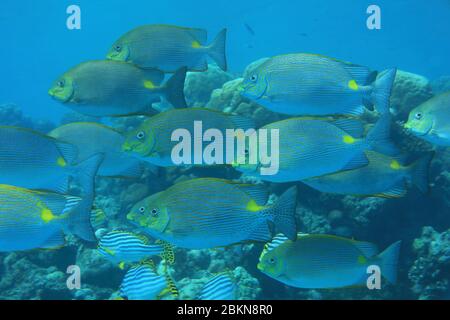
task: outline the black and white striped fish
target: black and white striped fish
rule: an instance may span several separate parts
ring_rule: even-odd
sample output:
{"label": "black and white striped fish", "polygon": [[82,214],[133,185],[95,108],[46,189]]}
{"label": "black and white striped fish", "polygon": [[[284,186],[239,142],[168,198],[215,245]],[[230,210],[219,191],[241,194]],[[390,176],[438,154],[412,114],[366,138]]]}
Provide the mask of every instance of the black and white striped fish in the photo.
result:
{"label": "black and white striped fish", "polygon": [[221,273],[211,278],[204,286],[199,297],[200,300],[236,300],[236,282],[231,273]]}
{"label": "black and white striped fish", "polygon": [[171,278],[167,275],[159,275],[155,269],[154,265],[151,263],[143,263],[143,264],[133,267],[126,273],[121,285],[120,292],[120,296],[129,300],[153,300],[158,299],[167,293],[170,293],[175,296],[178,296],[178,292]]}
{"label": "black and white striped fish", "polygon": [[165,250],[164,244],[149,244],[149,240],[145,237],[141,235],[126,231],[113,231],[104,235],[100,240],[98,246],[98,250],[105,258],[114,263],[119,264],[122,268],[124,263],[128,263],[139,262],[147,258],[163,254]]}

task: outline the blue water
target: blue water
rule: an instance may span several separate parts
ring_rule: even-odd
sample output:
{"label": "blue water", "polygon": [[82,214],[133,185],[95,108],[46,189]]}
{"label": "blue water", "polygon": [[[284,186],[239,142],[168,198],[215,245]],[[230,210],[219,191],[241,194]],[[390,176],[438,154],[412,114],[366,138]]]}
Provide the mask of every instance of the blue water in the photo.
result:
{"label": "blue water", "polygon": [[[103,58],[112,42],[125,31],[142,24],[163,23],[207,28],[210,40],[223,26],[229,29],[227,45],[229,65],[232,71],[242,71],[247,64],[259,58],[289,52],[308,52],[319,53],[379,69],[396,66],[400,69],[420,74],[432,79],[448,73],[450,69],[449,17],[450,3],[446,0],[423,1],[419,0],[380,0],[375,3],[382,8],[382,30],[370,30],[366,28],[366,8],[374,1],[330,0],[302,1],[279,0],[275,1],[263,0],[258,1],[222,0],[209,1],[205,0],[182,1],[170,0],[150,2],[134,0],[88,1],[44,0],[39,2],[31,0],[3,0],[0,5],[0,29],[3,48],[0,53],[0,70],[2,71],[0,101],[13,102],[21,106],[32,116],[40,118],[55,118],[68,111],[45,94],[55,77],[81,61]],[[82,12],[82,30],[68,30],[66,26],[66,8],[72,4],[80,5]],[[255,31],[254,37],[244,28],[245,22]]]}

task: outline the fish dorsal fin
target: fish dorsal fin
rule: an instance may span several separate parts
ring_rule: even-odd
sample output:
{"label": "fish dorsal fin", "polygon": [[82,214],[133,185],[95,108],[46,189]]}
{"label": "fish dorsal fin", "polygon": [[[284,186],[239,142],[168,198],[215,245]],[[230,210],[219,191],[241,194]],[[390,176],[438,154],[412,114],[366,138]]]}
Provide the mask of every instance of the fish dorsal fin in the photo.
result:
{"label": "fish dorsal fin", "polygon": [[186,29],[201,45],[205,45],[207,40],[207,32],[205,29],[195,28],[186,28]]}
{"label": "fish dorsal fin", "polygon": [[363,136],[364,132],[364,126],[362,122],[360,121],[361,120],[348,118],[349,119],[340,119],[332,121],[330,122],[333,124],[346,132],[355,138],[360,138]]}
{"label": "fish dorsal fin", "polygon": [[379,249],[378,248],[375,244],[363,241],[356,241],[352,240],[353,244],[361,251],[366,258],[371,258],[375,256],[379,253]]}
{"label": "fish dorsal fin", "polygon": [[269,196],[269,194],[267,188],[262,184],[254,185],[256,184],[236,184],[239,188],[247,194],[250,198],[256,202],[256,204],[262,206],[266,204],[268,200]]}
{"label": "fish dorsal fin", "polygon": [[78,151],[77,147],[71,144],[65,142],[59,141],[56,140],[56,146],[59,151],[64,159],[63,160],[59,159],[58,160],[58,164],[61,166],[70,165],[74,165],[78,155]]}

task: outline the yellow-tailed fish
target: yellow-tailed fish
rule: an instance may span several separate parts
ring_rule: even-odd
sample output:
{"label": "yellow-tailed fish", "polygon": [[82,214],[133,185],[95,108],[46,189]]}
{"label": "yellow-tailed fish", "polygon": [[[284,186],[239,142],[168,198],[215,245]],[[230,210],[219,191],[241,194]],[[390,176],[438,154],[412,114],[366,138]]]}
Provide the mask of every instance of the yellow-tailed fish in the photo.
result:
{"label": "yellow-tailed fish", "polygon": [[75,160],[78,164],[91,157],[92,155],[100,153],[104,154],[104,159],[96,175],[108,177],[122,177],[137,178],[141,176],[143,172],[143,167],[140,161],[132,157],[128,154],[122,151],[122,145],[125,141],[124,135],[112,128],[95,122],[74,122],[59,127],[50,132],[49,136],[68,143],[77,147],[78,152]]}
{"label": "yellow-tailed fish", "polygon": [[181,68],[163,85],[164,73],[154,69],[143,70],[131,64],[123,62],[107,60],[103,61],[90,61],[82,63],[71,69],[58,78],[48,92],[50,96],[78,112],[90,116],[122,116],[138,114],[149,114],[152,110],[152,103],[165,99],[175,107],[181,108],[186,107],[183,90],[186,72],[186,68]]}
{"label": "yellow-tailed fish", "polygon": [[[140,159],[159,166],[175,166],[172,157],[172,149],[180,142],[171,140],[173,132],[177,129],[183,129],[188,130],[192,137],[195,137],[194,130],[194,121],[201,121],[202,128],[203,132],[209,129],[216,129],[220,131],[225,138],[227,129],[245,129],[254,128],[254,124],[253,120],[239,115],[234,115],[203,108],[188,108],[186,109],[172,109],[154,116],[146,120],[137,128],[126,135],[126,140],[123,146],[123,150],[132,154]],[[191,155],[194,155],[194,142],[192,141]],[[203,149],[209,142],[203,142]]]}
{"label": "yellow-tailed fish", "polygon": [[404,165],[394,157],[388,156],[372,151],[365,151],[366,155],[369,161],[368,165],[357,169],[344,171],[303,180],[304,183],[322,192],[368,196],[391,197],[401,197],[407,194],[407,184],[414,184],[421,192],[426,192],[428,188],[428,169],[434,154],[428,154],[408,165]]}
{"label": "yellow-tailed fish", "polygon": [[287,285],[299,288],[319,289],[330,288],[338,288],[358,286],[366,286],[369,275],[368,266],[375,266],[379,268],[381,275],[391,283],[396,283],[398,258],[401,242],[397,241],[379,254],[377,246],[371,243],[358,241],[330,235],[314,234],[298,234],[297,241],[292,241],[280,235],[267,244],[259,259],[258,269],[270,277]]}
{"label": "yellow-tailed fish", "polygon": [[[40,189],[64,193],[68,191],[69,177],[85,176],[87,172],[92,173],[96,173],[92,168],[96,168],[98,164],[96,160],[89,161],[86,159],[78,164],[75,163],[78,151],[74,145],[53,138],[32,130],[23,128],[16,127],[0,126],[0,184],[5,184],[17,186],[30,189]],[[93,177],[87,177],[88,180]]]}
{"label": "yellow-tailed fish", "polygon": [[282,194],[274,204],[267,205],[268,192],[263,185],[240,184],[226,180],[210,178],[199,178],[178,183],[164,191],[152,195],[134,205],[126,217],[129,221],[154,238],[166,241],[178,247],[196,249],[220,247],[247,241],[266,241],[271,238],[273,226],[293,240],[296,236],[295,208],[296,204],[296,188],[292,187]]}
{"label": "yellow-tailed fish", "polygon": [[440,94],[428,100],[412,110],[409,115],[408,122],[403,126],[410,131],[416,136],[433,144],[439,146],[450,147],[450,91]]}
{"label": "yellow-tailed fish", "polygon": [[389,112],[389,100],[392,86],[397,69],[390,69],[386,71],[375,80],[376,73],[371,72],[369,68],[315,54],[296,53],[276,56],[269,59],[257,67],[243,79],[242,95],[263,106],[275,112],[294,115],[360,114],[364,112],[364,105],[374,104],[379,112],[384,113]]}
{"label": "yellow-tailed fish", "polygon": [[[257,176],[266,181],[277,182],[284,182],[299,181],[309,178],[351,169],[359,168],[368,164],[367,158],[364,152],[371,149],[392,154],[396,153],[395,147],[389,142],[390,122],[390,116],[387,114],[382,116],[365,137],[361,137],[364,127],[360,121],[351,119],[344,119],[333,121],[325,121],[306,118],[292,118],[272,123],[261,128],[270,130],[279,129],[279,168],[277,173],[272,175],[261,175],[261,168],[265,165],[260,162],[253,164],[247,162],[243,164],[233,164],[236,169],[250,176]],[[271,151],[270,140],[268,146]]]}
{"label": "yellow-tailed fish", "polygon": [[189,28],[167,25],[145,25],[136,28],[128,32],[118,39],[112,46],[107,56],[108,59],[130,62],[142,68],[155,68],[167,72],[173,72],[179,68],[186,66],[189,71],[203,71],[207,70],[207,58],[210,57],[217,63],[220,68],[226,71],[227,67],[225,47],[226,39],[226,28],[221,31],[210,45],[206,45],[207,35],[207,31],[203,29]]}
{"label": "yellow-tailed fish", "polygon": [[[1,184],[0,189],[0,252],[19,251],[40,248],[54,248],[64,245],[64,233],[73,233],[85,240],[91,241],[96,240],[90,223],[90,211],[93,199],[92,190],[86,196],[78,197],[51,192],[37,191]],[[93,189],[93,182],[89,188]]]}
{"label": "yellow-tailed fish", "polygon": [[145,263],[145,262],[129,269],[125,275],[120,288],[120,296],[129,300],[154,300],[159,299],[168,293],[172,294],[174,297],[178,297],[178,291],[171,277],[167,274],[159,275],[156,270],[153,263]]}

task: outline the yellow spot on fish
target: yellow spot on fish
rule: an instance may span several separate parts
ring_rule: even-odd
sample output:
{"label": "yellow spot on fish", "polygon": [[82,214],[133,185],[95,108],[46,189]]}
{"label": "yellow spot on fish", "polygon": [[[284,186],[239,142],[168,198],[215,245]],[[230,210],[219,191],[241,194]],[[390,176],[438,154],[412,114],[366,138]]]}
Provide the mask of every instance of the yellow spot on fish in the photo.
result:
{"label": "yellow spot on fish", "polygon": [[352,90],[357,91],[359,87],[358,86],[358,85],[355,80],[350,80],[348,83],[348,87]]}
{"label": "yellow spot on fish", "polygon": [[55,217],[50,209],[46,208],[42,203],[39,203],[38,206],[39,207],[41,208],[41,219],[45,222],[47,223],[55,219]]}
{"label": "yellow spot on fish", "polygon": [[398,161],[394,160],[392,160],[390,164],[390,167],[394,170],[398,170],[402,167],[401,166]]}
{"label": "yellow spot on fish", "polygon": [[58,166],[63,167],[65,167],[67,164],[63,157],[58,157],[56,162]]}
{"label": "yellow spot on fish", "polygon": [[122,271],[125,267],[125,262],[120,262],[118,266]]}
{"label": "yellow spot on fish", "polygon": [[144,87],[147,89],[154,89],[155,87],[155,86],[153,82],[149,80],[145,80],[144,83]]}
{"label": "yellow spot on fish", "polygon": [[195,49],[201,48],[201,44],[197,41],[193,41],[192,44],[192,48],[197,48]]}
{"label": "yellow spot on fish", "polygon": [[360,255],[357,260],[358,264],[361,264],[362,265],[367,263],[367,259],[362,255]]}
{"label": "yellow spot on fish", "polygon": [[250,200],[247,204],[246,208],[248,211],[255,212],[262,210],[264,208],[263,206],[259,206],[254,200]]}
{"label": "yellow spot on fish", "polygon": [[355,140],[352,136],[348,135],[344,135],[343,138],[343,142],[346,144],[352,144],[356,141]]}

